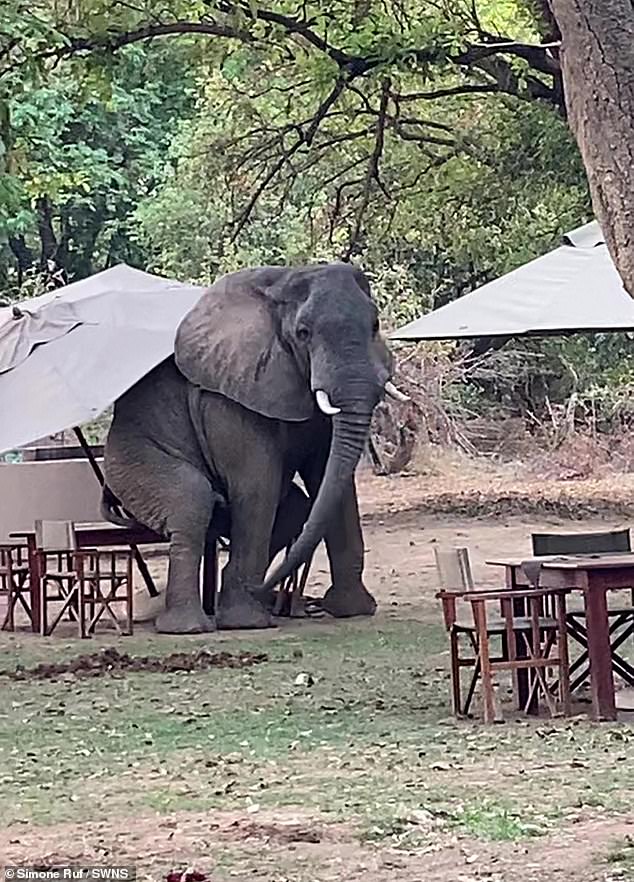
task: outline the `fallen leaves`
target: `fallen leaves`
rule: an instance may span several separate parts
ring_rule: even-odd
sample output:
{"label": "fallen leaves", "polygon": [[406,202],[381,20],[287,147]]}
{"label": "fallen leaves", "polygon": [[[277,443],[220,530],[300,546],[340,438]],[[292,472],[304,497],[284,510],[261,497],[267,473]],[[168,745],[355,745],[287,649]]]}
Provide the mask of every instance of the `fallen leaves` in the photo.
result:
{"label": "fallen leaves", "polygon": [[[200,649],[194,652],[177,652],[164,656],[132,656],[113,647],[107,647],[98,652],[81,655],[64,662],[48,664],[40,664],[30,669],[18,667],[13,671],[0,671],[0,675],[16,680],[35,679],[56,679],[69,675],[80,677],[96,677],[105,674],[120,674],[124,672],[139,672],[164,673],[205,671],[215,667],[224,668],[240,668],[252,666],[268,661],[268,656],[264,653],[231,653],[227,651],[211,652],[205,649]],[[59,710],[49,712],[60,714]]]}
{"label": "fallen leaves", "polygon": [[308,688],[312,687],[315,683],[315,679],[310,673],[306,672],[300,672],[294,680],[294,686],[299,687]]}

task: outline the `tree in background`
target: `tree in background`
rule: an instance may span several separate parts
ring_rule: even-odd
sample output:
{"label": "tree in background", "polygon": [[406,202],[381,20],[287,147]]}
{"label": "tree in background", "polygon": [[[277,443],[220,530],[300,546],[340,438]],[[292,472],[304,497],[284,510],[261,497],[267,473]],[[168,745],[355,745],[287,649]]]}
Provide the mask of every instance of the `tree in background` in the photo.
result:
{"label": "tree in background", "polygon": [[[132,47],[142,45],[147,59],[170,37],[172,86],[191,68],[191,60],[178,61],[173,47],[185,41],[197,63],[198,103],[195,126],[171,142],[180,166],[211,176],[213,199],[191,187],[189,206],[177,180],[170,176],[183,221],[204,205],[208,210],[201,222],[220,257],[200,253],[199,270],[214,273],[242,256],[241,246],[254,236],[256,247],[280,252],[271,229],[257,231],[258,223],[275,215],[279,242],[297,241],[297,248],[350,259],[377,250],[377,243],[425,254],[424,263],[451,269],[445,254],[446,231],[454,229],[452,246],[459,254],[457,293],[499,269],[498,260],[482,268],[477,228],[498,248],[510,218],[521,216],[525,242],[533,239],[532,225],[538,227],[534,250],[544,250],[564,227],[576,224],[583,182],[577,159],[559,120],[563,107],[559,67],[544,44],[542,12],[517,0],[468,2],[436,0],[379,0],[264,4],[211,0],[205,3],[148,0],[141,4],[80,0],[70,4],[53,0],[10,0],[0,23],[0,81],[10,95],[6,143],[9,157],[17,155],[11,104],[31,99],[36,75],[57,79],[71,59],[73,80],[82,77],[82,58],[125,85],[127,75],[113,58],[126,59]],[[511,149],[516,149],[519,128],[529,139],[529,156],[518,171],[525,193],[504,191],[511,177],[503,174],[498,185],[496,164],[504,148],[507,125]],[[537,187],[552,185],[561,216],[539,196],[531,203],[529,181],[531,163]],[[154,216],[154,228],[141,232],[155,251],[163,224]],[[48,202],[43,197],[37,210],[46,235]],[[186,142],[207,159],[196,170]],[[39,252],[65,251],[49,237]],[[571,167],[576,165],[572,196],[566,199]],[[558,187],[557,165],[568,166]],[[146,192],[154,195],[162,182],[154,180]],[[76,193],[74,167],[67,178]],[[540,160],[549,153],[556,167]],[[467,208],[455,207],[467,195]],[[528,252],[523,242],[517,260]],[[13,226],[27,222],[23,213]],[[532,126],[522,125],[525,113]]]}
{"label": "tree in background", "polygon": [[[120,260],[157,271],[207,283],[221,272],[246,264],[317,258],[356,260],[369,270],[387,322],[398,322],[450,299],[554,246],[562,233],[591,217],[583,165],[567,124],[557,26],[546,0],[365,0],[234,2],[227,0],[125,0],[6,0],[0,11],[0,233],[5,241],[0,283],[5,289],[50,266],[70,280]],[[545,377],[561,376],[565,343],[539,343]],[[605,365],[606,340],[570,350],[573,361]],[[624,360],[625,344],[616,340],[609,355]]]}
{"label": "tree in background", "polygon": [[569,119],[583,157],[596,213],[606,237],[606,242],[628,292],[634,297],[634,102],[634,7],[631,0],[552,0],[552,8],[562,35],[561,60]]}
{"label": "tree in background", "polygon": [[[80,278],[120,261],[141,265],[146,258],[136,244],[131,219],[139,202],[164,179],[171,139],[180,121],[193,109],[193,79],[187,75],[193,68],[188,47],[183,44],[153,47],[151,53],[139,46],[130,47],[116,58],[72,60],[41,75],[37,66],[34,74],[24,75],[31,68],[17,68],[22,77],[12,76],[13,88],[0,105],[4,113],[4,167],[0,177],[0,249],[3,243],[4,286],[15,291],[39,278],[53,285]],[[180,70],[179,78],[174,76],[175,64]]]}

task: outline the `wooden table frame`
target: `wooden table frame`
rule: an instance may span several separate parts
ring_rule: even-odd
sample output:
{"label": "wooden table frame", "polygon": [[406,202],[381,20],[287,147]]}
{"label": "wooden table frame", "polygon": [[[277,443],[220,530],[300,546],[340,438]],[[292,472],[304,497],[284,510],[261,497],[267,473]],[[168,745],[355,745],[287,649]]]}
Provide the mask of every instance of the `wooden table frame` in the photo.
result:
{"label": "wooden table frame", "polygon": [[[79,548],[129,547],[138,552],[137,546],[146,545],[165,544],[168,540],[148,529],[131,529],[120,527],[105,522],[94,524],[75,524],[75,533]],[[35,530],[31,531],[18,531],[10,534],[11,540],[25,543],[28,550],[29,574],[29,586],[32,616],[32,630],[39,634],[41,619],[40,611],[41,597],[39,565],[36,547]],[[216,543],[208,543],[204,554],[202,589],[202,605],[207,615],[213,615],[218,584],[218,556]],[[150,578],[147,568],[140,571],[145,579]],[[140,558],[146,566],[139,553],[136,559]]]}
{"label": "wooden table frame", "polygon": [[[541,565],[539,583],[542,588],[566,588],[583,592],[586,619],[588,650],[590,665],[590,680],[594,719],[611,721],[617,718],[608,613],[607,593],[611,590],[628,589],[634,585],[634,553],[607,554],[530,558],[531,562]],[[523,568],[524,561],[516,559],[500,559],[487,561],[491,566],[505,566],[507,586],[526,586],[530,584]]]}

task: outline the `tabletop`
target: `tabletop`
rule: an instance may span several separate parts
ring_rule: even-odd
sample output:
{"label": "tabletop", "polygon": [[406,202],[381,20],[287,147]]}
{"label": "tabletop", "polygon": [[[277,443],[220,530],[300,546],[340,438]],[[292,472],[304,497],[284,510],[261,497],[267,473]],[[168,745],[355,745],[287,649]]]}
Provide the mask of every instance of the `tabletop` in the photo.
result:
{"label": "tabletop", "polygon": [[[127,528],[104,521],[99,522],[74,522],[74,528],[76,531],[97,530],[112,530],[123,531],[127,529]],[[35,535],[35,529],[28,529],[26,530],[11,531],[10,536],[17,538],[27,538]]]}
{"label": "tabletop", "polygon": [[540,564],[545,569],[562,569],[575,571],[626,568],[634,568],[634,552],[621,552],[620,553],[598,554],[560,555],[533,557],[498,558],[485,561],[488,565],[510,567],[521,567],[527,563]]}
{"label": "tabletop", "polygon": [[[128,527],[116,525],[105,521],[99,522],[75,522],[74,531],[80,542],[84,543],[99,544],[156,544],[163,543],[167,540],[148,528],[141,525],[137,527]],[[15,539],[33,541],[36,534],[34,529],[10,532],[10,538]]]}

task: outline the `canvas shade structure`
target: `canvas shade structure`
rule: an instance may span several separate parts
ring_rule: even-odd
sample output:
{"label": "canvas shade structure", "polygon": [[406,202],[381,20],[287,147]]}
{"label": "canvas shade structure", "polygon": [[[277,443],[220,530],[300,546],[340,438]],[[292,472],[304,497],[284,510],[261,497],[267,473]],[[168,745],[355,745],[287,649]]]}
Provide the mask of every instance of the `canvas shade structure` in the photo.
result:
{"label": "canvas shade structure", "polygon": [[176,332],[181,321],[201,296],[203,289],[158,277],[121,264],[81,281],[0,310],[0,452],[18,448],[45,436],[91,421],[104,412],[115,400],[173,352]]}
{"label": "canvas shade structure", "polygon": [[553,251],[532,261],[448,304],[423,316],[390,334],[393,340],[430,340],[560,334],[577,332],[634,331],[634,300],[627,293],[607,249],[598,223],[594,221],[566,235],[562,245]]}

